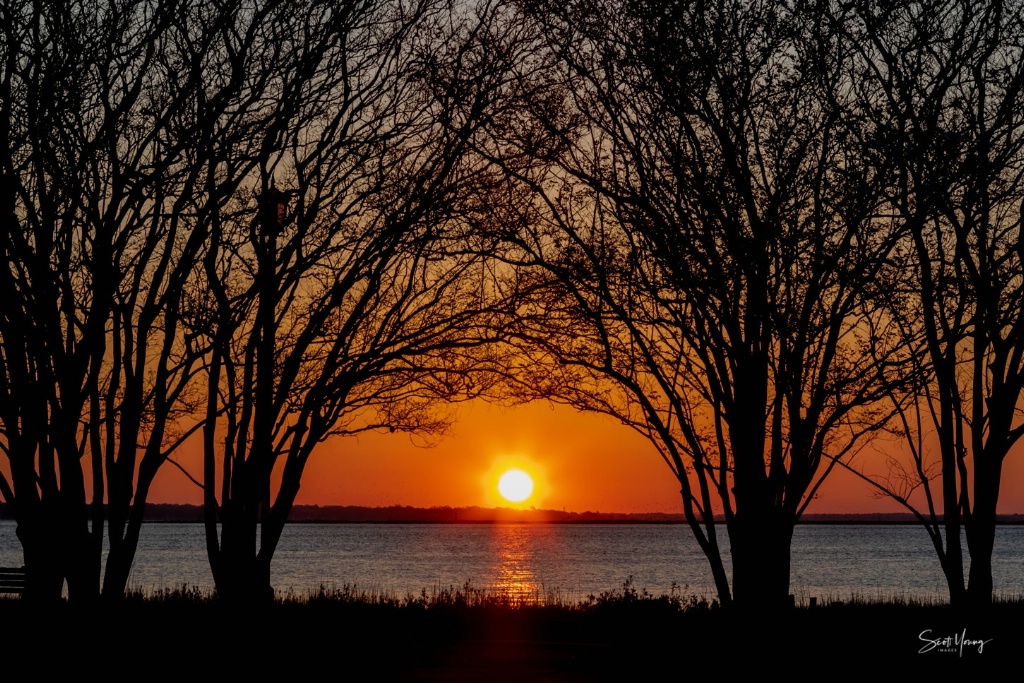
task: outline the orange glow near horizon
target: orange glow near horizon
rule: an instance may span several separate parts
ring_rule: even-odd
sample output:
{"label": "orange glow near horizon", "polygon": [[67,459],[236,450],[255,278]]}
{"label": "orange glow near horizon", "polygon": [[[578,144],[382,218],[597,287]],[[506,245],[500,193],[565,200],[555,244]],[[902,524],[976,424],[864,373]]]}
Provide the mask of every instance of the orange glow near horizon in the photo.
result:
{"label": "orange glow near horizon", "polygon": [[[679,485],[652,445],[634,431],[605,416],[579,413],[568,407],[536,403],[509,409],[477,401],[458,406],[458,418],[449,433],[436,439],[434,447],[424,448],[406,434],[371,433],[329,440],[320,445],[308,463],[296,503],[302,505],[450,507],[499,507],[525,509],[634,513],[651,512],[682,513]],[[875,496],[869,486],[850,473],[836,467],[809,506],[808,513],[883,513],[907,511],[891,499]],[[202,492],[176,468],[168,466],[159,471],[149,499],[153,503],[202,504]],[[1024,513],[1024,445],[1015,449],[1005,461],[999,505],[1001,514]],[[500,495],[497,482],[503,473],[516,467],[530,475],[536,485],[531,498],[513,504]],[[888,451],[900,448],[899,442],[877,443],[858,455],[855,464],[866,472],[883,472]],[[179,451],[174,459],[196,476],[202,474],[201,454],[198,441]]]}

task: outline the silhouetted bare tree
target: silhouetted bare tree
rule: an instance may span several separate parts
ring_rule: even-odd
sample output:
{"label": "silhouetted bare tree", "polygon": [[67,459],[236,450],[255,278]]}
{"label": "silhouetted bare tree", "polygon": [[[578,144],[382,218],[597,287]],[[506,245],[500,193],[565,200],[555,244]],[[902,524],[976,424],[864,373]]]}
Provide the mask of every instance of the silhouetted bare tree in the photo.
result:
{"label": "silhouetted bare tree", "polygon": [[[845,20],[846,39],[859,50],[857,65],[850,75],[863,107],[860,114],[871,123],[878,166],[886,176],[887,208],[901,223],[908,259],[907,280],[898,291],[893,308],[908,333],[923,340],[926,361],[917,371],[927,381],[917,397],[915,410],[905,413],[911,463],[899,466],[904,479],[874,480],[918,514],[928,529],[946,576],[952,602],[990,603],[992,596],[991,563],[1002,463],[1024,432],[1020,413],[1024,396],[1024,256],[1021,249],[1021,210],[1024,199],[1024,7],[1020,2],[971,3],[930,0],[925,2],[853,3]],[[970,581],[965,591],[961,529],[965,530],[970,557]],[[908,493],[923,486],[925,505],[914,503]],[[937,437],[939,458],[932,459],[927,443]]]}
{"label": "silhouetted bare tree", "polygon": [[[293,78],[291,88],[309,84],[282,47],[278,16],[295,14],[287,2],[218,2],[113,0],[99,3],[2,3],[2,18],[2,204],[7,226],[0,238],[7,265],[0,276],[4,304],[0,330],[4,360],[0,412],[11,479],[0,476],[0,493],[14,511],[29,573],[29,597],[58,598],[65,578],[73,601],[98,595],[104,528],[110,541],[102,592],[113,597],[122,595],[131,569],[148,491],[158,468],[193,427],[178,419],[192,410],[192,382],[201,350],[180,325],[185,284],[207,248],[212,218],[258,164],[258,155],[248,149],[286,113],[280,90],[285,74]],[[210,154],[211,139],[232,154]]]}
{"label": "silhouetted bare tree", "polygon": [[[510,198],[495,223],[512,244],[505,257],[523,267],[518,306],[522,347],[529,356],[517,369],[521,392],[612,415],[651,439],[679,482],[686,517],[709,561],[721,601],[776,606],[787,603],[793,527],[834,465],[887,425],[891,410],[882,400],[904,361],[896,328],[873,294],[893,276],[890,258],[898,239],[887,223],[876,220],[881,186],[867,159],[861,123],[846,116],[850,96],[844,74],[854,54],[819,8],[774,3],[523,2],[520,22],[535,25],[539,38],[518,67],[524,105],[513,125],[497,125],[484,153],[508,172]],[[726,571],[716,515],[724,515],[732,561],[732,586]]]}
{"label": "silhouetted bare tree", "polygon": [[413,3],[382,1],[354,3],[311,14],[307,6],[279,19],[281,50],[295,57],[295,75],[281,74],[281,100],[291,105],[280,125],[270,126],[253,145],[258,167],[248,193],[213,219],[214,235],[201,272],[193,283],[192,328],[208,339],[204,474],[207,544],[218,594],[229,600],[264,599],[272,594],[270,564],[311,454],[325,438],[372,429],[433,432],[445,425],[444,403],[479,393],[475,371],[486,362],[478,350],[492,334],[492,298],[480,254],[486,252],[461,216],[475,211],[489,180],[484,167],[466,154],[467,142],[489,114],[488,97],[502,76],[489,69],[477,35],[494,22],[489,7],[453,11],[444,3],[426,0]]}

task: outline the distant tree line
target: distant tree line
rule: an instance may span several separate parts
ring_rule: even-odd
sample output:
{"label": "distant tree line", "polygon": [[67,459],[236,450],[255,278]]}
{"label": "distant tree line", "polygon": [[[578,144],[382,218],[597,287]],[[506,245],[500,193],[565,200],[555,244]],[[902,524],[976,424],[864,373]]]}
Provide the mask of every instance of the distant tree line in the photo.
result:
{"label": "distant tree line", "polygon": [[[24,551],[29,599],[87,602],[124,596],[153,479],[162,467],[180,467],[203,491],[207,549],[218,595],[241,603],[272,596],[271,561],[310,455],[324,439],[376,429],[425,433],[444,429],[449,402],[481,397],[517,401],[545,399],[612,416],[650,439],[679,483],[685,518],[709,560],[720,602],[773,608],[787,603],[792,529],[835,467],[850,468],[913,511],[931,536],[955,603],[992,601],[991,559],[1002,464],[1024,431],[1019,405],[1024,384],[1024,179],[1024,19],[1021,2],[649,2],[641,0],[494,1],[394,0],[113,0],[61,3],[0,1],[0,247],[7,265],[0,273],[0,448],[0,497],[13,512]],[[860,470],[854,457],[883,433],[906,442],[884,478]],[[202,444],[202,472],[185,471],[174,454],[186,440]],[[727,572],[721,534],[727,535],[733,575]]]}

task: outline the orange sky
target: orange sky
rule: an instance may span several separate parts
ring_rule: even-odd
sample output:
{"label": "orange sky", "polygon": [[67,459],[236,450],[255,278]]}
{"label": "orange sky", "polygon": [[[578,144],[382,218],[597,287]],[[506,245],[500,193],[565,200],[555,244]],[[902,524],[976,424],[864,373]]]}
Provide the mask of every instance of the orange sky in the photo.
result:
{"label": "orange sky", "polygon": [[[328,441],[320,446],[307,467],[297,504],[384,506],[512,506],[497,494],[497,478],[507,467],[522,467],[536,479],[535,493],[523,506],[554,510],[617,512],[682,512],[677,482],[650,443],[634,432],[606,416],[578,413],[570,408],[539,403],[508,409],[478,401],[459,406],[458,419],[451,432],[430,448],[416,447],[406,434],[370,434]],[[866,484],[837,468],[807,512],[830,513],[904,512],[894,501],[874,497]],[[149,501],[201,504],[200,491],[175,469],[166,466],[158,476]],[[1024,513],[1024,456],[1014,453],[1004,469],[1000,508],[1001,513]],[[858,457],[867,465],[883,460],[871,446]],[[181,462],[199,464],[198,453],[182,454]]]}

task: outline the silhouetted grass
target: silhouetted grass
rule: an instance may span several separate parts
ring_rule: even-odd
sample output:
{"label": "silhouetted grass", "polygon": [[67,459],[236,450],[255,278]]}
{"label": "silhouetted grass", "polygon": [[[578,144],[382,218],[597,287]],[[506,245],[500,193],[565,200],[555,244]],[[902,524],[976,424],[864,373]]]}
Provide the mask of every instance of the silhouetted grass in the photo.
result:
{"label": "silhouetted grass", "polygon": [[[637,586],[631,575],[619,588],[588,594],[581,598],[559,590],[520,592],[479,588],[468,581],[460,586],[437,586],[414,593],[403,594],[379,588],[365,588],[347,582],[339,586],[322,584],[317,588],[303,592],[293,590],[277,591],[274,606],[289,608],[314,607],[340,607],[381,608],[417,611],[452,609],[558,610],[577,614],[636,606],[642,608],[658,607],[670,612],[691,614],[717,611],[721,608],[717,599],[686,592],[686,588],[674,584],[668,594],[656,594]],[[812,608],[806,598],[795,601],[794,610],[863,609],[950,609],[945,600],[923,598],[898,592],[873,597],[857,593],[844,597],[832,595],[819,596]],[[214,591],[184,584],[177,587],[158,589],[131,588],[125,596],[124,604],[159,606],[214,606],[221,603]],[[1024,609],[1024,592],[1014,595],[996,595],[992,607]],[[0,594],[0,604],[10,608],[22,602],[18,596]]]}
{"label": "silhouetted grass", "polygon": [[[574,681],[664,680],[662,672],[715,663],[724,671],[747,658],[762,666],[798,666],[810,672],[877,672],[884,661],[887,673],[968,665],[975,669],[1018,660],[1018,643],[1024,642],[1024,597],[1001,597],[987,610],[961,610],[899,594],[873,599],[858,596],[821,598],[812,609],[802,599],[791,609],[765,611],[722,608],[716,601],[675,586],[667,595],[653,594],[628,580],[616,589],[579,597],[559,592],[519,593],[486,590],[467,583],[402,594],[350,584],[279,593],[272,603],[243,606],[225,604],[210,592],[186,585],[158,591],[133,590],[123,602],[86,607],[63,604],[44,611],[15,599],[0,599],[0,613],[5,651],[60,667],[104,651],[112,666],[130,671],[151,666],[154,655],[171,673],[193,674],[199,653],[209,658],[203,671],[230,676],[239,674],[294,676],[329,661],[339,672],[372,671],[351,680]],[[962,652],[922,652],[933,638],[985,640],[984,653],[968,647]],[[53,660],[49,649],[60,646],[63,658]]]}
{"label": "silhouetted grass", "polygon": [[[681,587],[674,584],[669,594],[656,595],[645,589],[637,589],[631,576],[619,588],[588,595],[580,599],[558,590],[529,592],[497,591],[475,587],[468,581],[461,586],[436,586],[429,590],[425,588],[418,594],[408,593],[403,595],[379,589],[365,589],[346,583],[339,587],[322,586],[306,593],[288,591],[279,595],[276,600],[283,605],[296,606],[306,605],[369,606],[416,610],[461,609],[507,609],[524,610],[537,609],[582,612],[632,605],[659,606],[671,611],[681,612],[717,609],[719,602],[692,594],[684,594]],[[180,599],[187,602],[194,599],[194,593],[186,588],[178,590],[156,593],[156,597],[162,600],[180,594]],[[206,599],[215,600],[215,595],[209,594]]]}

